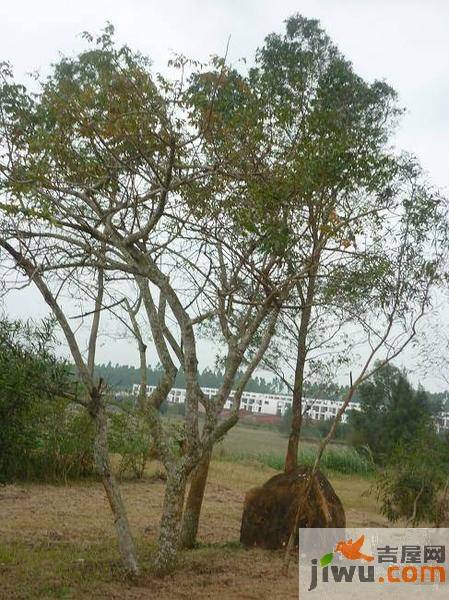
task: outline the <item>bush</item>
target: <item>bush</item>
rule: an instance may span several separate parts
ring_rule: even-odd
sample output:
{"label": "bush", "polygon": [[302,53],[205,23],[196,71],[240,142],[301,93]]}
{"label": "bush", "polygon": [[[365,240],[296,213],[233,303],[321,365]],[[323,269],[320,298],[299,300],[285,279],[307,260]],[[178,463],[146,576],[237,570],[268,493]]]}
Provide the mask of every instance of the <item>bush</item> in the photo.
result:
{"label": "bush", "polygon": [[414,527],[423,522],[430,522],[439,527],[441,522],[447,519],[449,508],[448,488],[449,448],[448,440],[441,439],[437,435],[427,431],[415,440],[413,444],[399,444],[392,455],[385,469],[380,472],[374,489],[380,504],[381,512],[390,522],[394,523],[403,518]]}
{"label": "bush", "polygon": [[53,349],[53,327],[51,321],[43,321],[40,325],[2,320],[0,324],[0,440],[0,481],[6,482],[17,479],[28,479],[52,481],[64,480],[91,475],[94,469],[92,445],[93,430],[89,416],[61,396],[71,387],[71,373],[66,364],[55,357]]}
{"label": "bush", "polygon": [[138,479],[142,479],[149,459],[155,456],[155,450],[151,438],[149,426],[144,417],[131,408],[125,412],[115,413],[110,416],[110,427],[109,444],[111,452],[119,454],[121,457],[118,470],[120,476],[130,476]]}
{"label": "bush", "polygon": [[94,426],[92,420],[83,407],[79,408],[63,400],[58,400],[45,406],[39,425],[39,435],[37,439],[37,446],[29,456],[27,479],[32,479],[46,481],[64,481],[89,477],[95,475],[95,465],[93,451]]}

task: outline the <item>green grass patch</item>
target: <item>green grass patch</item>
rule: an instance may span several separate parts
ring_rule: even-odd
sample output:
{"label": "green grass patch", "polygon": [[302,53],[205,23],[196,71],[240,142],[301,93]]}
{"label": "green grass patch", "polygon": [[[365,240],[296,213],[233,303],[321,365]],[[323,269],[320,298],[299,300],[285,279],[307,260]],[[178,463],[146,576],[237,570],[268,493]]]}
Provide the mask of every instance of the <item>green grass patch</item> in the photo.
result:
{"label": "green grass patch", "polygon": [[[222,442],[215,447],[214,456],[216,460],[245,463],[259,463],[279,471],[283,470],[287,441],[286,437],[278,432],[260,428],[249,428],[240,424],[230,430]],[[369,458],[360,454],[353,448],[343,443],[332,442],[325,451],[321,461],[321,469],[325,472],[341,473],[347,475],[359,475],[364,477],[372,475],[375,470],[373,465]],[[300,444],[299,460],[300,464],[313,465],[319,443],[319,439],[301,439]]]}
{"label": "green grass patch", "polygon": [[[325,451],[321,460],[320,468],[324,471],[353,475],[371,476],[374,472],[374,468],[371,462],[351,448],[345,447],[339,448],[330,448]],[[285,455],[272,452],[255,454],[242,452],[230,452],[221,447],[214,456],[217,460],[221,460],[233,462],[250,462],[255,460],[269,467],[279,471],[283,470]],[[306,447],[300,450],[298,460],[300,464],[312,465],[316,457],[316,448]]]}

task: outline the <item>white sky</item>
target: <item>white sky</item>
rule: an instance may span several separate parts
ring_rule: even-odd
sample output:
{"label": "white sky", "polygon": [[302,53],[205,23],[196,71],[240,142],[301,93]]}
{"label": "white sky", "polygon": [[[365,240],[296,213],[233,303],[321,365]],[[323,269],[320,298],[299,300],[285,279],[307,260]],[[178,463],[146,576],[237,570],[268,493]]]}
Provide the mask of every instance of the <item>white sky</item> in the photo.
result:
{"label": "white sky", "polygon": [[[269,32],[283,30],[283,20],[295,12],[318,19],[343,52],[353,63],[358,73],[368,79],[385,79],[398,91],[400,104],[407,109],[397,135],[397,145],[416,154],[432,182],[447,192],[449,188],[448,157],[449,123],[449,0],[278,0],[218,0],[214,2],[171,0],[78,0],[72,3],[52,0],[0,0],[0,60],[10,61],[20,79],[28,72],[38,70],[45,73],[50,62],[58,59],[58,53],[70,54],[83,46],[80,32],[87,30],[95,34],[109,21],[115,25],[117,38],[152,58],[155,70],[163,70],[172,52],[180,52],[190,57],[205,59],[211,54],[223,54],[229,35],[230,39],[229,58],[231,62],[243,56],[250,58]],[[16,295],[7,308],[11,316],[41,316],[46,311],[39,296],[28,291],[26,297]],[[123,362],[136,362],[129,344],[107,343],[100,350],[99,359]]]}

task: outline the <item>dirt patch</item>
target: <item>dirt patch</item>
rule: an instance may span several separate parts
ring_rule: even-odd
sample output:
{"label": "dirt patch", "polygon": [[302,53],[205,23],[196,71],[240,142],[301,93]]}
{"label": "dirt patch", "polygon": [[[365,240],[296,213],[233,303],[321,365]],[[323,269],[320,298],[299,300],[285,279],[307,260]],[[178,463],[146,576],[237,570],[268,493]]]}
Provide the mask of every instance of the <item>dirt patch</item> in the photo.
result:
{"label": "dirt patch", "polygon": [[19,487],[15,485],[4,485],[0,487],[0,501],[9,500],[23,500],[29,497],[29,491],[25,489]]}

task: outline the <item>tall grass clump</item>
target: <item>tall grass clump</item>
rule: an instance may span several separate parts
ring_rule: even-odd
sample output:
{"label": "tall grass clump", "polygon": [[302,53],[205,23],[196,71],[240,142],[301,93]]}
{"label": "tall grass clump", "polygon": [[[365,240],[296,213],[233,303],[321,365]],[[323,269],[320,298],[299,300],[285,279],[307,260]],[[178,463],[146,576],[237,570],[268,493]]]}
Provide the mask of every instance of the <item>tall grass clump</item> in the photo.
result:
{"label": "tall grass clump", "polygon": [[[329,448],[324,453],[322,458],[320,467],[323,471],[366,476],[372,475],[375,470],[374,466],[370,460],[351,448]],[[260,453],[256,454],[226,451],[224,448],[220,448],[214,455],[215,460],[234,462],[251,462],[256,461],[281,472],[284,468],[284,455],[273,453]],[[316,457],[316,449],[307,447],[300,450],[297,463],[312,466]]]}

